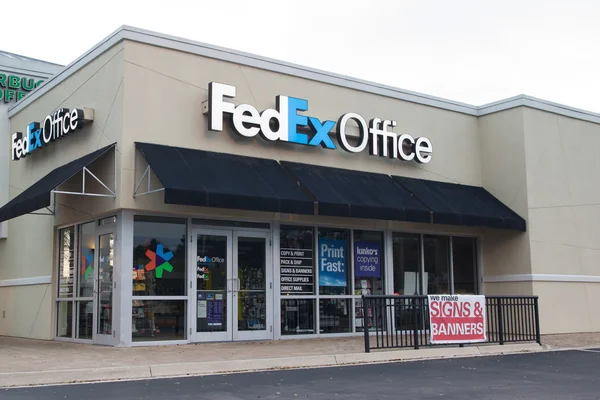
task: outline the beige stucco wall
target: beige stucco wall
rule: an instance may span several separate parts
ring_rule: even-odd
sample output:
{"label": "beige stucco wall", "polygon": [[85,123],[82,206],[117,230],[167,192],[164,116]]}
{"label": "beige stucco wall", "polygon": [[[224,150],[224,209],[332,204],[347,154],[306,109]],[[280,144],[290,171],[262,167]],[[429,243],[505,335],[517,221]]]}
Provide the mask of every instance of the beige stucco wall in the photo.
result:
{"label": "beige stucco wall", "polygon": [[[481,169],[476,117],[406,102],[349,89],[166,49],[125,41],[125,94],[122,154],[124,174],[122,183],[123,207],[137,208],[137,202],[132,199],[134,159],[134,142],[139,141],[238,154],[249,154],[259,157],[354,169],[476,185],[481,185]],[[212,81],[234,85],[237,89],[236,103],[246,102],[262,109],[275,107],[275,96],[281,94],[308,99],[309,109],[306,114],[320,118],[335,120],[344,113],[357,112],[367,119],[377,117],[398,120],[397,132],[407,132],[415,136],[426,136],[434,143],[433,160],[428,164],[422,165],[370,156],[365,152],[359,155],[350,154],[338,149],[332,150],[282,143],[270,143],[257,137],[252,139],[240,138],[232,134],[227,123],[223,132],[212,132],[207,129],[207,116],[202,114],[202,102],[208,99],[208,84]]]}
{"label": "beige stucco wall", "polygon": [[597,311],[597,305],[600,300],[600,283],[560,282],[532,282],[533,290],[535,295],[539,296],[540,312],[540,322],[543,333],[563,333],[586,332],[600,332],[600,316]]}
{"label": "beige stucco wall", "polygon": [[530,232],[534,273],[589,275],[600,276],[600,186],[597,181],[600,174],[600,160],[597,149],[600,148],[600,125],[573,119],[531,109],[525,109],[525,134],[527,153],[527,172],[530,222]]}
{"label": "beige stucco wall", "polygon": [[[123,45],[119,45],[110,49],[18,113],[11,118],[11,131],[23,131],[31,121],[42,121],[45,116],[59,108],[93,108],[95,113],[93,123],[87,125],[81,130],[18,161],[10,161],[10,194],[11,199],[56,168],[114,142],[120,141],[122,113]],[[116,199],[93,199],[58,195],[56,202],[56,217],[27,215],[8,221],[8,238],[0,241],[0,281],[36,277],[51,277],[54,282],[56,273],[53,273],[54,255],[53,234],[55,226],[84,219],[115,209],[118,205]],[[22,336],[49,339],[53,338],[53,319],[54,314],[52,286],[48,284],[39,284],[24,286],[0,286],[0,314],[4,311],[5,318],[0,318],[0,335]],[[117,155],[117,164],[121,161]],[[112,177],[114,182],[114,166]]]}
{"label": "beige stucco wall", "polygon": [[540,319],[543,333],[556,333],[598,331],[600,327],[600,318],[593,310],[600,296],[600,189],[596,181],[600,173],[600,163],[596,149],[600,147],[600,125],[526,107],[519,107],[479,118],[482,152],[482,185],[527,220],[528,232],[518,235],[512,235],[499,231],[490,232],[483,240],[484,275],[486,280],[496,280],[485,283],[485,292],[489,294],[534,294],[540,296]]}
{"label": "beige stucco wall", "polygon": [[[475,117],[349,89],[166,49],[132,42],[125,42],[125,88],[122,160],[121,204],[124,208],[196,215],[217,215],[226,217],[289,221],[314,222],[383,229],[414,230],[426,230],[432,232],[481,234],[482,229],[395,222],[336,218],[299,216],[165,205],[161,194],[133,198],[134,181],[139,181],[147,163],[138,154],[136,169],[134,141],[138,141],[305,163],[368,171],[474,185],[481,185],[481,160],[479,153],[478,123]],[[361,154],[349,154],[340,149],[330,150],[284,143],[270,143],[259,138],[248,139],[235,136],[226,122],[222,133],[208,131],[207,116],[202,114],[202,102],[208,100],[208,84],[212,81],[234,85],[238,89],[234,103],[249,103],[260,109],[275,108],[275,96],[281,94],[307,99],[309,103],[308,115],[334,120],[346,112],[357,112],[367,120],[376,117],[398,120],[397,132],[407,132],[415,136],[427,136],[434,144],[433,160],[428,164],[416,164],[370,156],[365,151]],[[161,184],[153,181],[153,188]]]}
{"label": "beige stucco wall", "polygon": [[0,316],[0,336],[9,336],[33,338],[49,340],[53,337],[50,327],[53,326],[52,319],[54,314],[52,305],[53,301],[52,284],[41,284],[35,285],[4,287],[0,288],[0,303],[4,317]]}
{"label": "beige stucco wall", "polygon": [[526,107],[523,111],[526,151],[528,191],[529,235],[531,239],[532,272],[535,279],[547,279],[542,275],[552,275],[553,282],[533,282],[534,293],[540,296],[542,325],[546,332],[575,332],[600,330],[600,315],[595,311],[600,295],[600,186],[597,181],[600,174],[600,160],[597,150],[600,146],[600,125]]}
{"label": "beige stucco wall", "polygon": [[[523,108],[516,108],[484,116],[479,118],[479,132],[481,144],[482,176],[483,187],[521,216],[528,220],[527,182],[525,170],[525,150],[523,120]],[[482,256],[485,294],[532,294],[532,286],[530,282],[504,282],[502,276],[517,274],[531,274],[530,244],[528,232],[521,233],[499,230],[487,230],[482,242]],[[500,280],[495,282],[489,282],[493,279]]]}

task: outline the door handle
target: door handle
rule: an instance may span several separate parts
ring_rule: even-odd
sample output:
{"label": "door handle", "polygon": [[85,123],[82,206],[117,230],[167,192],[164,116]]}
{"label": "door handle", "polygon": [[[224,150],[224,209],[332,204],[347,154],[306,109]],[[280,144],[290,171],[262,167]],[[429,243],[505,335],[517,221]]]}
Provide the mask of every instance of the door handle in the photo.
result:
{"label": "door handle", "polygon": [[239,293],[240,289],[241,283],[239,278],[236,278],[237,282],[237,290]]}

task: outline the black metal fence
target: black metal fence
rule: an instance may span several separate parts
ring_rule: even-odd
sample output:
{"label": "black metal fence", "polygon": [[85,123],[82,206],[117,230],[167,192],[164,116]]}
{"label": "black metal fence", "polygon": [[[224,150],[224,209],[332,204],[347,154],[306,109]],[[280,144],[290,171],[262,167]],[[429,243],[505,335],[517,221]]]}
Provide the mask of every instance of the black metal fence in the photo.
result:
{"label": "black metal fence", "polygon": [[[373,349],[408,348],[418,349],[423,346],[434,346],[429,339],[429,309],[427,296],[362,296],[362,324],[364,331],[365,351],[369,352]],[[486,343],[496,343],[501,344],[513,342],[536,342],[541,345],[538,300],[538,296],[485,296],[486,314]]]}

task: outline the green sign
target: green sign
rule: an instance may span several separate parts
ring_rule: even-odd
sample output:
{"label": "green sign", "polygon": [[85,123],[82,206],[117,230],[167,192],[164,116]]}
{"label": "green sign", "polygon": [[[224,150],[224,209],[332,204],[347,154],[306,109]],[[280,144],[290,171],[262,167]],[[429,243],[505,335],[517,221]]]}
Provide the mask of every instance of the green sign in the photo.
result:
{"label": "green sign", "polygon": [[21,100],[28,93],[42,84],[45,80],[41,79],[36,81],[34,78],[21,77],[16,75],[7,75],[0,72],[0,101],[7,103]]}

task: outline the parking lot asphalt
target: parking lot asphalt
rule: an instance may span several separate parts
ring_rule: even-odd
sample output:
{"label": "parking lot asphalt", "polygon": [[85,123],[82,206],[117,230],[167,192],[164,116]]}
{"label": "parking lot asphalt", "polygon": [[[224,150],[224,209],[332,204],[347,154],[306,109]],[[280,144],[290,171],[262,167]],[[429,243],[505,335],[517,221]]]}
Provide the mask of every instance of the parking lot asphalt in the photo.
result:
{"label": "parking lot asphalt", "polygon": [[590,349],[485,357],[435,360],[340,367],[290,370],[138,381],[22,388],[0,390],[0,400],[66,399],[98,400],[103,399],[169,400],[190,399],[297,399],[301,398],[324,399],[467,399],[600,399],[600,349]]}

